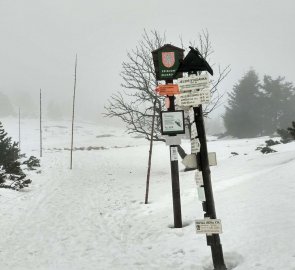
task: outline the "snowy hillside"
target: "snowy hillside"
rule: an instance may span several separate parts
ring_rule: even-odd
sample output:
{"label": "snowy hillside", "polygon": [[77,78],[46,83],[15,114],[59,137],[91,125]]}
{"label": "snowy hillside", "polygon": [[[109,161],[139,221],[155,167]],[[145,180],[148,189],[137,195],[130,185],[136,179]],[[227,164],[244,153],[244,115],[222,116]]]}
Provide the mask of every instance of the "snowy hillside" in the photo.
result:
{"label": "snowy hillside", "polygon": [[[169,152],[169,148],[162,143],[155,143],[152,167],[150,190],[150,204],[144,205],[145,186],[149,143],[143,139],[131,137],[118,128],[84,123],[76,123],[74,142],[76,149],[73,156],[73,170],[69,170],[70,158],[70,122],[44,122],[44,148],[41,174],[29,173],[33,183],[28,188],[19,192],[0,189],[0,270],[39,270],[156,269],[213,269],[210,248],[206,244],[206,237],[195,233],[194,220],[203,218],[202,206],[197,196],[197,191],[193,172],[183,172],[183,167],[180,163],[180,176],[183,228],[179,229],[173,228],[173,220]],[[218,165],[211,168],[213,186],[217,215],[222,220],[223,230],[221,241],[228,269],[245,270],[255,269],[266,270],[295,270],[295,264],[295,189],[295,143],[273,146],[279,152],[265,155],[254,149],[264,143],[265,138],[238,140],[232,139],[217,140],[211,137],[208,145],[209,150],[217,153]],[[38,156],[39,152],[38,120],[23,120],[22,124],[21,147],[24,152]],[[1,119],[8,134],[18,140],[18,121],[14,119]],[[183,145],[186,149],[190,149],[189,142],[184,140]],[[234,156],[231,152],[240,154]]]}

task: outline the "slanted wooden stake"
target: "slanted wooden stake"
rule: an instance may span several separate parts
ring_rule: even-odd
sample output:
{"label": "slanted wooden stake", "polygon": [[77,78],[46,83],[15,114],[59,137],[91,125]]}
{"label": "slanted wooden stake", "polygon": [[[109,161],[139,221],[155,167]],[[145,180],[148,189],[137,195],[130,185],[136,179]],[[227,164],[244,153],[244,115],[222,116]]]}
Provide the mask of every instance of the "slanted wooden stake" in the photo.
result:
{"label": "slanted wooden stake", "polygon": [[71,140],[71,150],[70,165],[70,169],[72,169],[73,146],[73,139],[74,121],[75,105],[75,101],[76,85],[76,79],[77,63],[77,53],[76,56],[75,63],[75,67],[74,84],[73,101],[72,119],[72,123]]}
{"label": "slanted wooden stake", "polygon": [[148,167],[147,175],[146,186],[145,203],[146,204],[148,204],[149,186],[150,175],[151,165],[152,151],[153,143],[154,125],[155,118],[156,104],[156,100],[155,98],[154,104],[154,108],[152,122],[152,127],[150,139],[150,148],[149,152]]}
{"label": "slanted wooden stake", "polygon": [[42,157],[42,91],[40,88],[40,157]]}
{"label": "slanted wooden stake", "polygon": [[21,116],[21,111],[19,107],[19,141],[18,139],[19,152],[21,149],[21,126],[20,122]]}

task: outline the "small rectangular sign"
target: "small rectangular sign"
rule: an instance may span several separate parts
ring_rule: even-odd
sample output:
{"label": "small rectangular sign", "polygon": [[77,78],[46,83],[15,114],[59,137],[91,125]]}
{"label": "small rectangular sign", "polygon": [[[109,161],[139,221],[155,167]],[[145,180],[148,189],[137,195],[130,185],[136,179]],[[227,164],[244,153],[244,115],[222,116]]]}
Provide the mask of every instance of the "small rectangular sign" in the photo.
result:
{"label": "small rectangular sign", "polygon": [[199,234],[204,234],[202,233],[209,234],[221,234],[222,232],[222,227],[221,220],[219,219],[202,219],[200,220],[195,220],[196,229],[196,233]]}
{"label": "small rectangular sign", "polygon": [[192,139],[191,142],[191,153],[196,153],[200,151],[200,144],[199,139],[195,138],[196,139]]}
{"label": "small rectangular sign", "polygon": [[165,138],[166,145],[180,145],[181,143],[181,136],[183,135],[170,136],[166,135],[164,136]]}
{"label": "small rectangular sign", "polygon": [[177,161],[178,160],[178,156],[177,147],[171,147],[170,150],[170,155],[171,161]]}
{"label": "small rectangular sign", "polygon": [[180,106],[197,106],[202,103],[201,102],[201,101],[199,93],[183,93],[179,95],[179,100]]}
{"label": "small rectangular sign", "polygon": [[166,95],[170,96],[178,94],[180,94],[179,89],[177,84],[167,84],[165,85],[158,85],[156,88],[156,92],[160,95]]}
{"label": "small rectangular sign", "polygon": [[195,154],[188,154],[190,155],[186,155],[182,161],[182,163],[185,167],[193,169],[197,169],[197,158]]}
{"label": "small rectangular sign", "polygon": [[215,166],[217,165],[217,161],[216,154],[215,152],[209,152],[208,155],[209,165],[211,166]]}
{"label": "small rectangular sign", "polygon": [[201,172],[197,170],[196,169],[195,175],[195,179],[197,186],[203,186],[204,184],[203,179],[202,172]]}
{"label": "small rectangular sign", "polygon": [[201,201],[206,201],[205,193],[204,188],[205,187],[197,187],[198,195],[198,199]]}
{"label": "small rectangular sign", "polygon": [[162,135],[168,135],[185,134],[184,115],[184,111],[182,110],[178,110],[180,111],[162,111],[161,114],[161,127]]}
{"label": "small rectangular sign", "polygon": [[203,89],[204,88],[208,88],[209,86],[209,80],[207,74],[202,74],[204,75],[192,75],[188,77],[179,79],[178,82],[180,92],[184,93]]}

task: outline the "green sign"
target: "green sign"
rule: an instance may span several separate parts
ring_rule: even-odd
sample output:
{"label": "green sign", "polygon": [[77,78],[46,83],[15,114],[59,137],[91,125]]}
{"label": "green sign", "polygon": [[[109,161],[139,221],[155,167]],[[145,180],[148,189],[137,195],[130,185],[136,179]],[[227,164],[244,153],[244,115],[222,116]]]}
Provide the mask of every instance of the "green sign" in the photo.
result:
{"label": "green sign", "polygon": [[157,49],[152,52],[154,65],[155,67],[156,79],[159,80],[169,80],[178,78],[182,77],[182,73],[175,74],[175,73],[179,66],[180,60],[182,60],[184,56],[184,50],[180,48],[174,46],[170,44],[167,44]]}

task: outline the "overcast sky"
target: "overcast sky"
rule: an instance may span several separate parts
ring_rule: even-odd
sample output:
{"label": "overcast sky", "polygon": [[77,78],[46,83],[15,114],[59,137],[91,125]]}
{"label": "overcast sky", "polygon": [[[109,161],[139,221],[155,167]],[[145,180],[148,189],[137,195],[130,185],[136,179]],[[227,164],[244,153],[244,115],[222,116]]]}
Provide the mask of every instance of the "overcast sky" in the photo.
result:
{"label": "overcast sky", "polygon": [[212,0],[208,1],[192,0],[185,1],[165,0],[109,0],[105,1],[97,0],[0,0],[0,91],[10,96],[14,93],[20,91],[28,92],[38,102],[39,89],[43,88],[45,100],[58,100],[66,108],[70,108],[72,97],[75,54],[78,53],[77,110],[77,117],[83,117],[87,120],[98,119],[110,95],[120,89],[121,79],[119,75],[122,61],[126,60],[126,52],[135,47],[140,39],[144,29],[151,30],[155,29],[166,33],[167,41],[179,47],[179,36],[182,36],[186,47],[189,40],[194,40],[202,30],[208,29],[215,53],[211,56],[213,61],[223,66],[231,65],[231,72],[220,88],[224,91],[230,91],[235,83],[252,67],[261,75],[268,74],[274,76],[283,75],[289,81],[295,82],[294,62],[295,36],[294,0]]}

